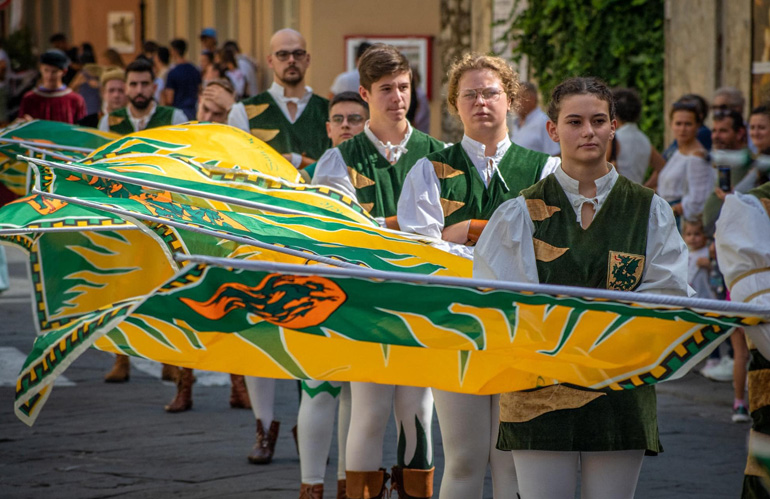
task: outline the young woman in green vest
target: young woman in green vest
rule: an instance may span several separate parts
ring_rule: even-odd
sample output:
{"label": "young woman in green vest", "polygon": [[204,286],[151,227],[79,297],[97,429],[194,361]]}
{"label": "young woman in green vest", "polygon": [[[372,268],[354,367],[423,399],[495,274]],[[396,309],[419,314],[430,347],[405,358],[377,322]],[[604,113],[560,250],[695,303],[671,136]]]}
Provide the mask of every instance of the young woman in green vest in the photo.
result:
{"label": "young woman in green vest", "polygon": [[[747,194],[737,193],[727,196],[716,224],[716,241],[718,262],[730,289],[732,301],[745,302],[770,308],[770,182],[752,190]],[[770,326],[766,324],[745,328],[750,354],[748,378],[749,382],[749,404],[751,409],[752,429],[750,433],[749,448],[755,450],[749,454],[755,454],[759,448],[770,449],[770,428],[766,423],[770,418],[770,400],[767,396],[770,391]],[[750,455],[745,470],[742,498],[770,498],[770,494],[764,485],[770,477],[754,456]]]}
{"label": "young woman in green vest", "polygon": [[[521,190],[530,186],[555,169],[560,160],[543,153],[526,149],[511,143],[505,121],[519,90],[518,76],[503,59],[479,54],[466,54],[449,69],[448,106],[452,113],[458,115],[464,127],[464,135],[461,142],[418,161],[407,175],[398,205],[398,220],[401,230],[418,233],[458,244],[450,246],[450,251],[471,257],[473,247],[488,219],[500,204],[519,195]],[[517,492],[516,476],[511,455],[495,449],[498,429],[499,395],[481,396],[462,394],[432,389],[442,435],[446,463],[440,491],[440,499],[481,498],[487,466],[491,464],[494,497],[507,498],[515,497]]]}
{"label": "young woman in green vest", "polygon": [[[616,127],[612,94],[605,84],[595,78],[572,78],[555,87],[548,110],[548,134],[561,145],[562,163],[555,172],[498,208],[475,247],[473,278],[590,287],[686,296],[692,292],[687,284],[687,248],[677,230],[670,206],[652,191],[622,177],[604,158]],[[644,455],[654,455],[661,451],[657,423],[655,389],[651,386],[623,391],[594,391],[556,384],[529,391],[502,394],[500,401],[500,425],[497,449],[512,451],[521,497],[542,499],[574,497],[579,468],[581,472],[581,497],[614,499],[633,498]]]}

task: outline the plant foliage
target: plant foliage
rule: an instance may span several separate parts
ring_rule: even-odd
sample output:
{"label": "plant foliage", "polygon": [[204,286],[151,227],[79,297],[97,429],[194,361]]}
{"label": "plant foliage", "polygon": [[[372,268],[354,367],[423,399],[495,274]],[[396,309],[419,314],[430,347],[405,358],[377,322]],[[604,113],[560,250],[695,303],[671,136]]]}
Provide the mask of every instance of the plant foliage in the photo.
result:
{"label": "plant foliage", "polygon": [[556,85],[566,78],[574,76],[598,76],[611,86],[634,87],[639,93],[644,107],[639,125],[659,150],[663,144],[664,22],[664,0],[525,0],[515,0],[508,28],[502,40],[513,45],[514,60],[527,55],[533,79],[538,82],[542,95],[548,96]]}

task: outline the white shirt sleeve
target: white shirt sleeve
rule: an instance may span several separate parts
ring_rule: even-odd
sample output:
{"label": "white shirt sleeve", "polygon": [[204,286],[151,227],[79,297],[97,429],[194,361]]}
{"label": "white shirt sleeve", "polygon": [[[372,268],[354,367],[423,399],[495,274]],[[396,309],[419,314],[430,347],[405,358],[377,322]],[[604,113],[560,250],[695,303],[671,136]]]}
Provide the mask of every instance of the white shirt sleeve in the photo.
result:
{"label": "white shirt sleeve", "polygon": [[696,293],[688,286],[688,250],[676,226],[673,213],[668,203],[657,195],[653,195],[648,224],[645,263],[642,280],[636,291],[661,294],[692,296]]}
{"label": "white shirt sleeve", "polygon": [[710,163],[700,157],[692,156],[688,158],[685,170],[686,180],[686,190],[681,201],[684,219],[688,220],[702,213],[707,198],[714,189],[715,179],[715,172]]}
{"label": "white shirt sleeve", "polygon": [[491,218],[488,224],[482,233],[475,247],[473,265],[473,278],[516,282],[533,283],[539,282],[532,236],[534,232],[534,226],[531,220],[523,196],[519,196],[500,205]]}
{"label": "white shirt sleeve", "polygon": [[[747,302],[770,309],[770,218],[758,198],[752,195],[737,193],[726,197],[720,216],[716,224],[716,247],[718,263],[731,293],[731,300],[738,302]],[[757,326],[745,327],[744,330],[763,356],[770,359],[770,323]]]}
{"label": "white shirt sleeve", "polygon": [[172,125],[178,125],[190,121],[182,110],[178,109],[174,109],[174,111],[172,117]]}
{"label": "white shirt sleeve", "polygon": [[318,161],[312,181],[312,185],[322,185],[334,188],[341,192],[352,199],[357,201],[356,192],[349,176],[347,166],[339,149],[335,147],[327,150]]}
{"label": "white shirt sleeve", "polygon": [[101,131],[108,132],[110,131],[108,121],[109,116],[108,114],[104,114],[100,119],[97,128]]}
{"label": "white shirt sleeve", "polygon": [[240,129],[248,133],[250,133],[248,118],[243,102],[238,102],[231,107],[227,117],[227,124]]}
{"label": "white shirt sleeve", "polygon": [[413,166],[405,178],[400,197],[398,201],[397,213],[399,226],[401,231],[420,234],[438,239],[441,239],[444,226],[444,216],[440,201],[440,184],[432,164],[427,158],[422,158]]}
{"label": "white shirt sleeve", "polygon": [[555,171],[561,164],[561,158],[557,156],[551,156],[546,162],[544,166],[540,176],[540,180],[546,177]]}

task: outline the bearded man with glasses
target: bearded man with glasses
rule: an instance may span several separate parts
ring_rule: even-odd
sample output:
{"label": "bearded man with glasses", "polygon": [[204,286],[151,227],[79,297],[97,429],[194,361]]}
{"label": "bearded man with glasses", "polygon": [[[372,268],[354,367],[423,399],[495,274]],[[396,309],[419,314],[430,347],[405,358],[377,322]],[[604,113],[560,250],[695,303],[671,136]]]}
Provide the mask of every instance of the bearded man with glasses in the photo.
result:
{"label": "bearded man with glasses", "polygon": [[242,101],[243,106],[234,106],[227,123],[240,128],[249,129],[252,134],[265,142],[287,158],[296,168],[301,169],[313,163],[332,144],[324,132],[324,125],[328,119],[328,100],[313,93],[311,88],[304,85],[306,72],[311,59],[306,47],[306,41],[300,33],[291,29],[281,29],[273,35],[270,42],[270,53],[267,57],[268,66],[273,70],[273,83],[266,91]]}

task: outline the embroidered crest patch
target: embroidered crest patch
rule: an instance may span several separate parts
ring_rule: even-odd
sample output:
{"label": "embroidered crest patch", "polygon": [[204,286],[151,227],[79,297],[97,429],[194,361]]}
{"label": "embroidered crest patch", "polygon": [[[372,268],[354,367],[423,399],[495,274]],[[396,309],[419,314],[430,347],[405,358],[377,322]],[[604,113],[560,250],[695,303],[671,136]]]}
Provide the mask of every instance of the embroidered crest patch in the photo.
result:
{"label": "embroidered crest patch", "polygon": [[640,255],[611,251],[610,250],[608,260],[607,289],[625,291],[629,291],[633,289],[641,279],[644,266],[645,257]]}

